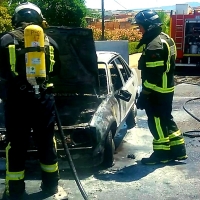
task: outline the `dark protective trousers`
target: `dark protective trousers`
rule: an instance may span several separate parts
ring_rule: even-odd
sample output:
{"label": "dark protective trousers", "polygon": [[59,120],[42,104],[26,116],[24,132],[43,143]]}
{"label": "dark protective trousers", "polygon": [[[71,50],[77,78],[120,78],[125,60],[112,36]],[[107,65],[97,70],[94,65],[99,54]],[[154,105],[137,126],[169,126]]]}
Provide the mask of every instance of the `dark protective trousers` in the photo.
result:
{"label": "dark protective trousers", "polygon": [[58,184],[59,175],[58,170],[57,155],[55,142],[54,131],[55,114],[54,105],[55,101],[52,94],[43,93],[39,99],[36,99],[33,92],[23,91],[14,92],[8,93],[8,97],[5,103],[5,123],[7,134],[8,145],[6,148],[6,193],[9,195],[16,195],[16,193],[23,193],[25,189],[24,177],[25,167],[25,162],[28,145],[29,145],[31,128],[33,129],[33,134],[39,153],[39,158],[42,174],[42,181],[45,185],[49,186],[53,186]]}
{"label": "dark protective trousers", "polygon": [[150,94],[149,101],[148,101],[145,109],[148,119],[148,125],[151,132],[154,138],[153,143],[153,150],[156,155],[157,156],[164,159],[174,158],[175,159],[180,159],[185,156],[186,156],[186,152],[184,139],[174,120],[173,121],[172,111],[172,107],[173,93],[163,94],[156,94],[152,93],[154,94]]}

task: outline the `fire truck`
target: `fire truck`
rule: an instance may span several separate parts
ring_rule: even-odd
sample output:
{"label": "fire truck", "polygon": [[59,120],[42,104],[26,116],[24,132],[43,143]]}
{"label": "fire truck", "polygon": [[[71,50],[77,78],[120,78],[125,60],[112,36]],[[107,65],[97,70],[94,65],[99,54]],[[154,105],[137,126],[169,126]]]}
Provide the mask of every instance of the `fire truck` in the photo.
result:
{"label": "fire truck", "polygon": [[177,53],[176,66],[177,71],[181,71],[186,68],[193,69],[197,69],[200,65],[200,10],[196,9],[192,9],[188,4],[176,4],[176,8],[175,12],[171,10],[170,19],[170,35],[174,40],[176,44],[177,49]]}

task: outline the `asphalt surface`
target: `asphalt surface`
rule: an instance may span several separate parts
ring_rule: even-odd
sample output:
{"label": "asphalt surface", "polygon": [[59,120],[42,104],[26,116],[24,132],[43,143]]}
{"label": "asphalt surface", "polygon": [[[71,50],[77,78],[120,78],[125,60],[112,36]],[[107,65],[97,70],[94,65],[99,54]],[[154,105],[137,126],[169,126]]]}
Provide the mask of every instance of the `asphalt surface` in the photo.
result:
{"label": "asphalt surface", "polygon": [[[137,126],[127,132],[126,127],[116,136],[115,140],[118,145],[115,155],[115,164],[113,167],[106,169],[99,167],[87,169],[76,166],[80,180],[90,200],[111,200],[115,199],[132,200],[191,200],[200,200],[200,138],[198,137],[190,138],[185,136],[186,147],[189,158],[183,162],[174,162],[167,165],[145,166],[140,163],[141,158],[149,155],[152,151],[152,137],[148,129],[146,116],[144,111],[138,110],[137,122]],[[173,107],[173,114],[174,118],[182,132],[194,130],[200,131],[200,123],[194,119],[184,111],[183,104],[188,100],[193,98],[200,97],[200,90],[199,86],[182,83],[176,86]],[[43,196],[39,188],[40,182],[40,174],[37,168],[37,163],[33,163],[29,166],[27,166],[26,185],[28,195],[26,200],[40,200],[44,199],[49,200],[56,199],[53,197],[47,197]],[[79,200],[83,199],[67,163],[68,162],[60,161],[60,175],[61,177],[60,184],[69,195],[69,199]],[[187,109],[196,116],[200,118],[200,114],[199,110],[200,106],[200,100],[199,100],[189,102],[186,106]],[[4,160],[0,160],[0,192],[3,192],[4,186],[5,170],[4,172],[5,164]],[[128,159],[128,155],[132,155],[132,157]],[[193,133],[198,136],[198,132]],[[135,60],[138,58],[132,58]]]}

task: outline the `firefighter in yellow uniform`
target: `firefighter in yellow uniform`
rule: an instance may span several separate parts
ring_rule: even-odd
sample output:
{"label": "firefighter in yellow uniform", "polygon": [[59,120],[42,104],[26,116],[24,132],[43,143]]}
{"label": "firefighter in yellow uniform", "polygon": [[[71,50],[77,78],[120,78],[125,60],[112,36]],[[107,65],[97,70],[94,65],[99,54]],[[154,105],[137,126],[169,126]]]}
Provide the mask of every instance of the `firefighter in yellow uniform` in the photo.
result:
{"label": "firefighter in yellow uniform", "polygon": [[[43,35],[44,39],[43,46],[41,46],[41,40],[38,40],[42,33],[40,27],[44,28],[46,23],[39,8],[33,4],[28,2],[20,4],[16,8],[12,20],[15,30],[6,34],[1,38],[0,45],[0,74],[1,82],[4,86],[4,90],[2,90],[0,98],[4,100],[5,114],[5,125],[7,133],[7,140],[8,144],[6,148],[6,174],[4,199],[11,199],[15,200],[22,199],[25,193],[25,164],[26,154],[32,128],[39,153],[39,159],[41,168],[42,190],[52,195],[58,192],[58,185],[59,175],[57,155],[54,134],[55,115],[54,104],[54,97],[49,86],[53,86],[48,81],[50,77],[58,74],[60,70],[61,64],[59,57],[58,47],[55,41],[50,37]],[[40,34],[36,34],[30,47],[27,46],[27,39],[24,35],[25,31],[28,27],[32,28],[37,27],[36,32],[39,30]],[[37,74],[37,64],[45,64],[39,71],[42,75],[36,80],[31,75]],[[28,54],[36,52],[40,54],[30,58]],[[33,63],[26,66],[31,61]],[[40,82],[35,84],[38,80]],[[32,77],[32,83],[30,80]]]}
{"label": "firefighter in yellow uniform", "polygon": [[153,141],[153,152],[148,158],[144,158],[140,161],[144,164],[152,164],[167,163],[173,160],[183,160],[187,159],[185,144],[184,139],[181,133],[173,119],[172,112],[172,104],[174,92],[174,74],[176,54],[176,47],[174,41],[166,34],[162,32],[161,21],[158,15],[155,11],[147,9],[149,10],[144,10],[137,13],[134,20],[139,27],[143,35],[137,48],[143,46],[144,48],[138,63],[138,67],[141,71],[142,85],[142,91],[136,104],[138,109],[145,109],[148,119],[148,126],[154,138]]}

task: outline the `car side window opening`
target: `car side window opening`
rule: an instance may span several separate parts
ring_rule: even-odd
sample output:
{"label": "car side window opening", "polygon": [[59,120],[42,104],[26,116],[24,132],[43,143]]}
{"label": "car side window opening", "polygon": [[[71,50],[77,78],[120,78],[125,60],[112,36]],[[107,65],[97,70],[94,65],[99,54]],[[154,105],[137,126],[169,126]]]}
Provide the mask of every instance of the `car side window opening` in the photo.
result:
{"label": "car side window opening", "polygon": [[106,69],[106,65],[104,64],[98,64],[99,81],[100,91],[101,94],[103,94],[107,93],[107,80]]}
{"label": "car side window opening", "polygon": [[119,72],[115,65],[116,65],[114,61],[109,66],[111,77],[114,90],[114,91],[119,90],[123,87],[123,83]]}
{"label": "car side window opening", "polygon": [[115,59],[115,62],[122,75],[125,82],[131,77],[131,73],[130,68],[129,70],[127,66],[126,68],[126,65],[123,61],[123,59],[122,61],[119,57]]}

